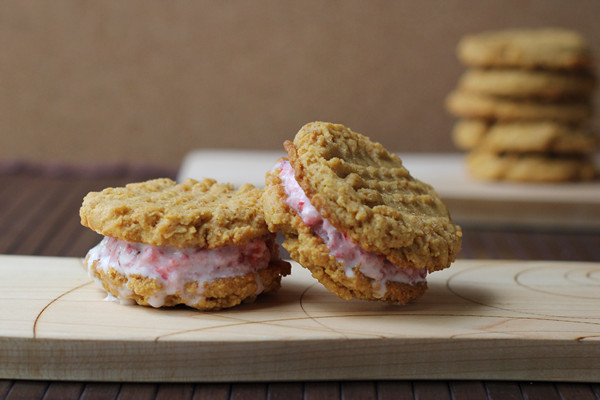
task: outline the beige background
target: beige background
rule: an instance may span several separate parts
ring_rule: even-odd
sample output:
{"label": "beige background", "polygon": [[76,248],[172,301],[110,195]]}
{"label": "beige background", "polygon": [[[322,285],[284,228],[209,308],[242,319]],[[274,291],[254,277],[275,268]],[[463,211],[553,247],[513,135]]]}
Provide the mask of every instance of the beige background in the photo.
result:
{"label": "beige background", "polygon": [[0,161],[18,160],[75,164],[124,162],[176,166],[188,150],[202,148],[281,148],[282,141],[293,136],[302,124],[314,120],[341,122],[397,151],[454,151],[449,135],[453,119],[443,110],[444,97],[454,86],[463,69],[453,53],[459,38],[466,33],[510,27],[560,26],[580,30],[600,55],[600,0],[423,1],[194,1],[93,1],[71,0],[41,1],[7,1],[0,3],[0,141]]}

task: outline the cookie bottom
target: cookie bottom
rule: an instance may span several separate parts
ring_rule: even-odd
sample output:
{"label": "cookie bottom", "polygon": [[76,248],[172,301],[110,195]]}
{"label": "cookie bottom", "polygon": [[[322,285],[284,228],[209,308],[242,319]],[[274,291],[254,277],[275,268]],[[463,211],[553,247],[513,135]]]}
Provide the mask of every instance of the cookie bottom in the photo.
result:
{"label": "cookie bottom", "polygon": [[184,283],[182,289],[165,295],[161,294],[162,285],[155,279],[137,275],[125,275],[110,267],[105,272],[100,268],[96,268],[97,260],[90,264],[86,258],[86,264],[91,276],[95,278],[109,294],[120,300],[129,299],[140,305],[157,307],[156,296],[160,296],[160,306],[169,307],[181,304],[203,311],[210,311],[233,307],[242,303],[253,302],[259,294],[275,291],[280,287],[281,277],[290,274],[290,265],[283,261],[272,261],[269,266],[256,272],[233,277],[221,278],[206,282],[201,287],[197,281],[189,281]]}
{"label": "cookie bottom", "polygon": [[384,287],[364,275],[355,267],[354,276],[349,277],[340,263],[336,261],[335,257],[331,256],[327,247],[320,239],[310,234],[302,233],[296,238],[292,236],[285,237],[282,245],[301,266],[311,271],[312,276],[316,279],[328,290],[343,299],[348,300],[355,298],[363,300],[380,301],[398,304],[406,304],[422,296],[427,291],[427,283],[423,281],[412,284],[388,281]]}

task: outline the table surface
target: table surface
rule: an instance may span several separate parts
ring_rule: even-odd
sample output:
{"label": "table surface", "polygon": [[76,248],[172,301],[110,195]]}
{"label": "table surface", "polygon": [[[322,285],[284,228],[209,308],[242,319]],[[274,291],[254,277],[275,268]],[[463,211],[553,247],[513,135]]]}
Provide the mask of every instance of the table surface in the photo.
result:
{"label": "table surface", "polygon": [[[600,399],[600,383],[473,381],[365,381],[236,383],[233,376],[231,383],[195,383],[175,384],[171,383],[67,382],[0,380],[0,399],[267,399],[495,399]],[[84,195],[90,191],[156,177],[175,177],[178,171],[157,169],[123,167],[97,168],[83,171],[66,168],[14,165],[0,169],[0,254],[82,257],[99,239],[99,235],[79,225],[78,208]],[[565,231],[515,230],[470,227],[464,229],[463,249],[458,257],[465,259],[509,259],[532,260],[600,261],[600,232],[570,230]]]}

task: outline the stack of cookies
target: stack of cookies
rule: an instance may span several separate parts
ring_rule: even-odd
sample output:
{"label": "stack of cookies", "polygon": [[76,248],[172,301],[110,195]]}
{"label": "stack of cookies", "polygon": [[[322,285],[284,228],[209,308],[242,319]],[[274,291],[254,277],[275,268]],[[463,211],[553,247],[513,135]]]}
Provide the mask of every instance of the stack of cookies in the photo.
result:
{"label": "stack of cookies", "polygon": [[469,68],[460,79],[457,89],[448,96],[446,103],[447,110],[461,119],[455,124],[452,135],[454,143],[458,148],[468,151],[467,168],[470,174],[477,179],[540,182],[552,182],[593,179],[596,173],[591,154],[596,150],[597,140],[590,127],[592,112],[592,99],[595,86],[594,66],[588,46],[578,33],[561,29],[541,29],[537,30],[513,30],[483,33],[464,37],[460,42],[457,49],[459,60]]}

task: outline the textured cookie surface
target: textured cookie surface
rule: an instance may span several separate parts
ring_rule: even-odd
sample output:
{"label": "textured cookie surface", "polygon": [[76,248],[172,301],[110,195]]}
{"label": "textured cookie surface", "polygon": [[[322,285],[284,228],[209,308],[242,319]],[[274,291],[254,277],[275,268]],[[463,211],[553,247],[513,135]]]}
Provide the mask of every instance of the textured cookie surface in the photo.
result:
{"label": "textured cookie surface", "polygon": [[427,268],[431,271],[448,267],[460,249],[461,231],[452,221],[446,208],[432,187],[412,177],[395,154],[390,153],[380,144],[339,124],[317,122],[304,125],[293,140],[284,144],[295,172],[296,179],[316,209],[338,230],[346,234],[365,250],[382,255],[398,267]]}
{"label": "textured cookie surface", "polygon": [[573,69],[588,68],[592,62],[589,48],[584,39],[578,33],[563,29],[549,28],[547,29],[521,29],[487,32],[465,36],[459,43],[457,51],[460,60],[467,65],[479,67],[508,67]]}
{"label": "textured cookie surface", "polygon": [[514,99],[505,97],[493,96],[461,90],[456,90],[447,97],[446,104],[448,111],[457,116],[465,118],[508,121],[525,120],[548,120],[577,123],[589,119],[592,114],[591,104],[587,101],[576,101],[546,102]]}
{"label": "textured cookie surface", "polygon": [[249,185],[244,185],[235,191],[232,185],[217,183],[213,180],[207,179],[200,182],[190,179],[178,184],[169,179],[156,179],[144,182],[128,184],[124,187],[108,188],[100,192],[91,192],[84,199],[80,211],[81,223],[100,234],[131,242],[139,242],[155,246],[200,247],[212,248],[227,245],[236,245],[245,243],[254,238],[269,234],[260,203],[261,190]]}
{"label": "textured cookie surface", "polygon": [[569,154],[580,154],[594,152],[597,147],[598,139],[590,130],[583,128],[578,128],[550,121],[515,122],[490,124],[479,120],[460,120],[455,125],[453,132],[453,140],[458,147],[464,150],[471,150],[477,148],[499,153],[504,152],[539,152]]}
{"label": "textured cookie surface", "polygon": [[[279,261],[272,263],[269,267],[256,272],[234,277],[220,278],[199,287],[197,282],[189,281],[184,286],[184,290],[168,295],[164,300],[164,306],[168,307],[183,304],[203,311],[214,310],[232,307],[244,302],[251,302],[255,300],[258,293],[266,293],[276,290],[280,287],[281,276],[289,274],[290,264]],[[137,275],[127,276],[110,267],[106,272],[100,268],[96,268],[96,263],[86,260],[87,266],[92,275],[101,281],[103,288],[109,293],[115,297],[121,296],[125,293],[129,293],[128,298],[140,305],[148,306],[152,303],[151,298],[163,289],[161,284],[155,279]]]}
{"label": "textured cookie surface", "polygon": [[498,96],[525,98],[533,97],[548,98],[583,97],[590,95],[595,87],[595,79],[591,74],[575,72],[577,73],[536,70],[508,69],[470,69],[464,73],[459,82],[459,87],[463,90]]}
{"label": "textured cookie surface", "polygon": [[483,151],[474,151],[467,156],[467,169],[473,177],[484,180],[501,180],[527,182],[556,182],[586,180],[593,180],[596,175],[595,167],[592,161],[584,157],[559,157],[539,154],[511,153],[501,154]]}
{"label": "textured cookie surface", "polygon": [[342,265],[338,262],[322,239],[313,233],[311,229],[302,220],[285,202],[286,194],[279,176],[279,170],[275,169],[266,174],[266,186],[262,198],[266,218],[271,230],[281,232],[284,237],[283,246],[289,253],[291,257],[303,266],[311,271],[313,277],[331,292],[344,299],[348,300],[354,298],[365,300],[376,300],[402,304],[407,303],[421,296],[427,289],[426,281],[412,285],[396,282],[388,282],[382,294],[382,287],[374,286],[373,281],[356,269],[351,277],[346,274]]}

